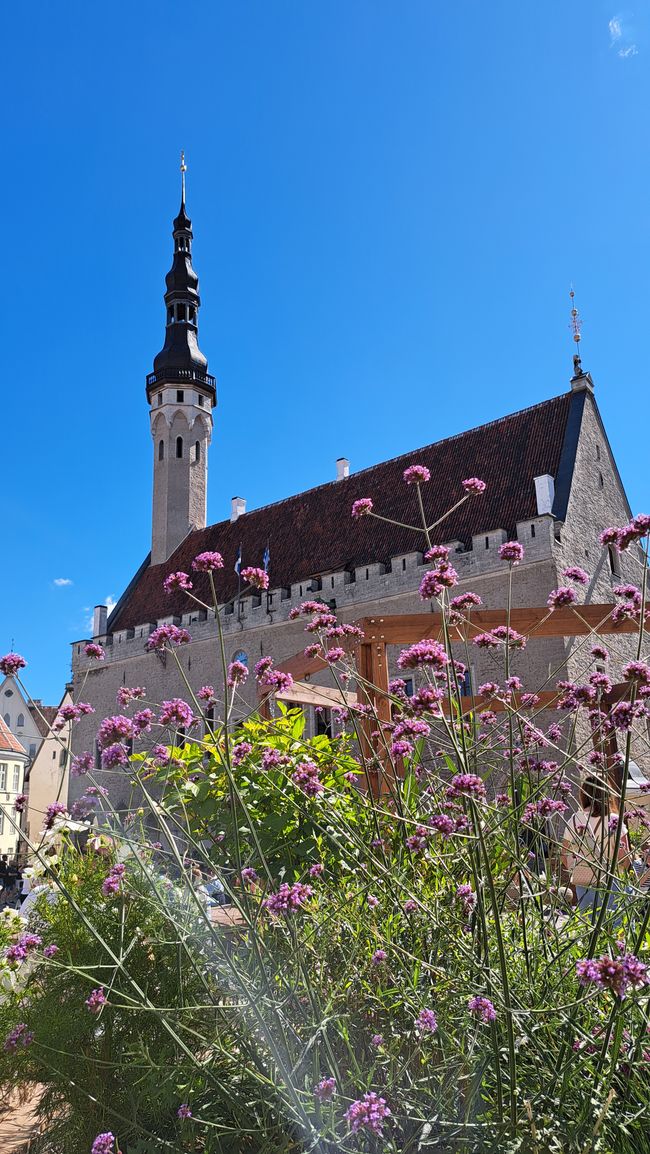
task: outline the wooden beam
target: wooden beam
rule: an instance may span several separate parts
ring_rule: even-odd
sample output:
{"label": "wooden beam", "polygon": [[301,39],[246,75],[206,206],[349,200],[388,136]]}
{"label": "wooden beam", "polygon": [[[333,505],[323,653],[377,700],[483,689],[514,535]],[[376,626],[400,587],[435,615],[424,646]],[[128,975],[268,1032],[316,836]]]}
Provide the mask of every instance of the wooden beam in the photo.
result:
{"label": "wooden beam", "polygon": [[[523,636],[536,638],[586,636],[593,632],[600,634],[636,634],[640,623],[629,618],[615,624],[611,619],[612,603],[600,604],[560,607],[552,611],[547,608],[515,608],[510,610],[510,626]],[[419,613],[366,617],[354,623],[364,630],[366,641],[408,646],[422,639],[440,639],[443,634],[442,614],[436,613]],[[449,627],[452,640],[470,640],[479,633],[488,632],[496,626],[506,624],[506,609],[477,609],[471,611],[471,617],[461,625]]]}
{"label": "wooden beam", "polygon": [[289,689],[277,692],[275,696],[278,700],[282,700],[290,704],[303,704],[327,708],[338,707],[343,708],[357,703],[358,698],[356,693],[347,692],[326,686],[308,684],[298,681]]}

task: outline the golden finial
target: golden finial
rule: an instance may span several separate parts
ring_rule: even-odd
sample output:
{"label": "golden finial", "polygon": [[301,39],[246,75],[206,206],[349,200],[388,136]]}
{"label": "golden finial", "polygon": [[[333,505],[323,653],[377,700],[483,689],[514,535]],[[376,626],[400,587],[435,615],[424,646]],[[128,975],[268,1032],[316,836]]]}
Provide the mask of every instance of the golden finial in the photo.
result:
{"label": "golden finial", "polygon": [[180,157],[180,170],[182,178],[182,203],[185,204],[185,175],[187,168],[185,161],[185,155],[184,150],[181,150]]}

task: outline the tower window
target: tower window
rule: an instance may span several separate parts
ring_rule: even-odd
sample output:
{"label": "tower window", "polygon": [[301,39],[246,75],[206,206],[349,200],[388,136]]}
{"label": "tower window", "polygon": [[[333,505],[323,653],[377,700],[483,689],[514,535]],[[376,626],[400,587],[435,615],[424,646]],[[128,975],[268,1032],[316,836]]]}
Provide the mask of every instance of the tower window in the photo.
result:
{"label": "tower window", "polygon": [[160,440],[158,448],[158,460],[161,461],[164,459],[164,441]]}
{"label": "tower window", "polygon": [[600,447],[598,443],[596,446],[596,459],[599,460],[601,459]]}
{"label": "tower window", "polygon": [[620,559],[616,549],[611,543],[608,547],[608,556],[610,569],[613,576],[618,577],[620,576]]}
{"label": "tower window", "polygon": [[196,309],[192,306],[190,306],[189,311],[189,321],[194,324],[196,323]]}
{"label": "tower window", "polygon": [[25,719],[23,714],[21,712],[18,716],[17,721],[17,727],[20,728],[24,727],[25,723]]}
{"label": "tower window", "polygon": [[174,323],[174,312],[173,307],[169,306],[167,310],[167,324],[170,324]]}
{"label": "tower window", "polygon": [[531,524],[530,528],[531,534],[531,538],[534,538],[536,534],[536,528],[535,524]]}
{"label": "tower window", "polygon": [[485,539],[485,546],[486,550],[489,549],[489,536],[486,536]]}
{"label": "tower window", "polygon": [[604,481],[603,477],[602,472],[598,472],[598,480],[599,488],[603,489],[604,485]]}
{"label": "tower window", "polygon": [[159,393],[157,396],[157,404],[159,407],[162,403],[162,393]]}
{"label": "tower window", "polygon": [[182,390],[177,390],[176,396],[177,402],[178,403],[183,403],[184,401],[184,391]]}
{"label": "tower window", "polygon": [[183,441],[182,437],[177,437],[176,442],[176,457],[179,459],[183,457]]}
{"label": "tower window", "polygon": [[204,400],[205,400],[202,394],[198,394],[198,403],[200,407],[204,407]]}
{"label": "tower window", "polygon": [[201,456],[201,448],[200,443],[198,440],[195,444],[195,461],[199,463]]}

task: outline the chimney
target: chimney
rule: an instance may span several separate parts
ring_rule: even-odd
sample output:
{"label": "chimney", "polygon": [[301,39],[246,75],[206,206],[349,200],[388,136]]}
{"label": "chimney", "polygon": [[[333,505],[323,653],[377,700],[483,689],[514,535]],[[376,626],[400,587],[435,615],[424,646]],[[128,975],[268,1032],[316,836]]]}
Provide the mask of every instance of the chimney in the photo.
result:
{"label": "chimney", "polygon": [[107,623],[107,606],[99,605],[94,607],[93,620],[93,637],[98,637],[106,635]]}
{"label": "chimney", "polygon": [[350,473],[350,460],[344,457],[342,457],[337,459],[336,464],[336,480],[339,481],[348,478]]}
{"label": "chimney", "polygon": [[554,478],[550,475],[542,475],[534,478],[538,515],[551,514],[555,495]]}
{"label": "chimney", "polygon": [[230,521],[233,522],[237,521],[239,517],[246,512],[246,500],[240,497],[234,496],[231,501],[231,514]]}

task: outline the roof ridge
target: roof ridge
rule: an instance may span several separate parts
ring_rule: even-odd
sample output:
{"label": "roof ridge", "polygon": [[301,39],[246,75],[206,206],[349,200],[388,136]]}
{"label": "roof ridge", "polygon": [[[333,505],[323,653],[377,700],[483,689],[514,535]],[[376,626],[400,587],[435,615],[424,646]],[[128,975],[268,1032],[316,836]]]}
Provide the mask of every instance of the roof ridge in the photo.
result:
{"label": "roof ridge", "polygon": [[[573,394],[566,392],[508,414],[496,419],[462,431],[404,452],[393,457],[384,459],[357,471],[351,472],[350,477],[358,478],[382,466],[392,464],[417,452],[423,452],[463,438],[471,434],[495,427],[504,422],[542,408],[565,397],[570,398]],[[247,517],[254,513],[261,513],[285,503],[340,483],[339,479],[333,479],[315,486],[281,498],[275,501],[252,509],[241,515]],[[203,533],[222,525],[231,524],[230,518],[225,518],[220,521],[212,523],[199,530],[194,530],[195,533]]]}

